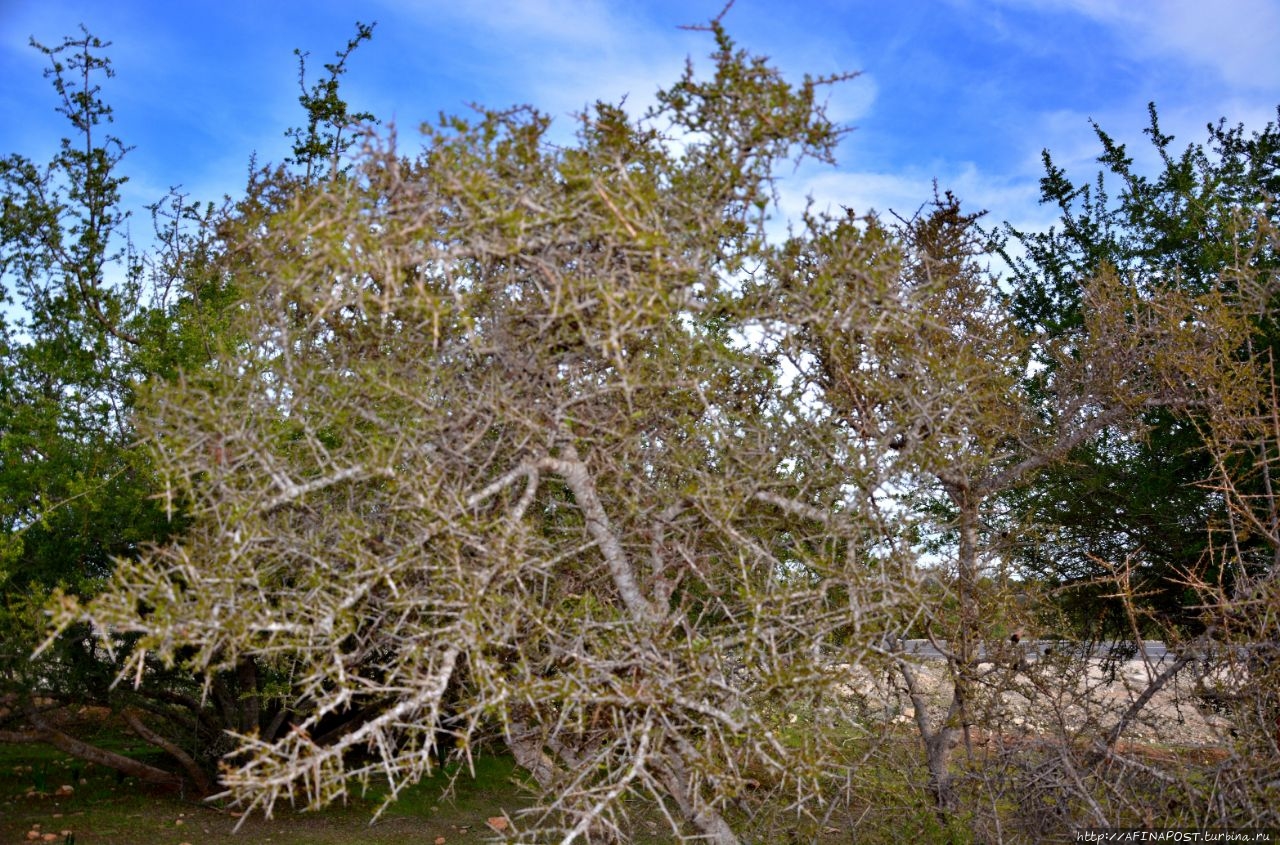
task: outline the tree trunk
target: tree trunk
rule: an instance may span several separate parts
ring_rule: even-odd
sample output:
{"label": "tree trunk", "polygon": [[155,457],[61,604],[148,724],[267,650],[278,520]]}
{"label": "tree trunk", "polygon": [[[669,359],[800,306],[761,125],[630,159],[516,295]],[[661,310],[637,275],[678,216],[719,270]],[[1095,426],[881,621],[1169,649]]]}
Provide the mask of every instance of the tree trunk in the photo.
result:
{"label": "tree trunk", "polygon": [[960,609],[960,629],[957,643],[948,643],[947,659],[954,686],[952,699],[945,718],[935,729],[927,713],[927,704],[913,672],[904,660],[898,662],[911,696],[930,774],[930,789],[940,815],[944,818],[956,810],[956,802],[950,765],[950,755],[959,734],[963,734],[965,745],[969,747],[969,720],[968,705],[981,639],[977,593],[979,566],[979,548],[978,535],[980,495],[964,480],[950,479],[943,482],[948,494],[959,511],[956,591]]}
{"label": "tree trunk", "polygon": [[160,785],[180,785],[181,779],[178,775],[89,744],[57,729],[47,723],[33,707],[26,707],[26,715],[35,730],[31,732],[23,732],[16,736],[29,737],[34,741],[45,742],[74,757],[107,767],[149,783]]}
{"label": "tree trunk", "polygon": [[653,766],[660,776],[663,785],[672,796],[684,816],[702,835],[699,840],[716,845],[740,845],[740,841],[724,818],[698,794],[682,762],[674,755],[667,755]]}
{"label": "tree trunk", "polygon": [[240,656],[236,663],[236,674],[238,691],[239,715],[239,729],[242,734],[249,735],[258,731],[260,727],[260,697],[258,687],[258,670],[256,660],[251,656]]}
{"label": "tree trunk", "polygon": [[946,716],[938,726],[934,727],[928,711],[928,703],[914,670],[906,660],[899,658],[897,664],[902,675],[914,710],[917,727],[921,737],[929,773],[929,789],[934,798],[936,808],[944,818],[956,808],[949,765],[950,751],[958,732],[956,725],[962,702],[958,693],[954,695]]}
{"label": "tree trunk", "polygon": [[176,760],[188,774],[200,795],[210,795],[213,784],[204,770],[196,761],[179,746],[158,734],[143,723],[139,715],[130,709],[121,714],[135,734],[148,743],[162,749]]}

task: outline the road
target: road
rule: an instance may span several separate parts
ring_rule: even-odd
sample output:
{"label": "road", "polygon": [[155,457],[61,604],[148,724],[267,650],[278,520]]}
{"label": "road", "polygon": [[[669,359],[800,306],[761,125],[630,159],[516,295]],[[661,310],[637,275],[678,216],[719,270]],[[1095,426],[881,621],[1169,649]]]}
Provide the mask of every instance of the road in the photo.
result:
{"label": "road", "polygon": [[[1081,643],[1057,640],[1023,640],[1015,646],[1030,660],[1046,654],[1046,649],[1055,650],[1066,648],[1078,649],[1082,647]],[[1141,659],[1141,652],[1133,651],[1133,643],[1128,641],[1106,642],[1093,644],[1090,656],[1101,658],[1109,656],[1113,649],[1117,649],[1116,656],[1122,659]],[[903,640],[904,649],[907,653],[914,654],[927,658],[940,659],[944,656],[929,640]],[[1144,641],[1142,650],[1151,662],[1160,662],[1170,655],[1162,641]]]}

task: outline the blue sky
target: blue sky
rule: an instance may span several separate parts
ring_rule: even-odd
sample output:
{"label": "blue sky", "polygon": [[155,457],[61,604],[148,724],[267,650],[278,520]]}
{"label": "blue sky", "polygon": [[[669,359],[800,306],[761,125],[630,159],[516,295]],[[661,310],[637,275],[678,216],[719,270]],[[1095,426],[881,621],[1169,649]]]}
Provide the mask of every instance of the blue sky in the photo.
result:
{"label": "blue sky", "polygon": [[[930,197],[932,179],[998,219],[1036,227],[1052,217],[1036,204],[1041,150],[1047,146],[1077,180],[1096,172],[1090,117],[1141,155],[1147,101],[1158,102],[1164,130],[1184,141],[1203,140],[1205,123],[1224,117],[1257,128],[1275,117],[1280,98],[1280,0],[821,0],[786,2],[739,0],[724,19],[740,45],[770,56],[788,74],[860,71],[862,76],[831,93],[830,113],[857,128],[843,144],[837,169],[810,166],[783,173],[784,211],[795,214],[810,195],[820,204],[910,212]],[[269,0],[204,2],[173,0],[0,0],[0,150],[46,159],[63,131],[39,54],[26,45],[29,37],[53,44],[82,24],[107,41],[117,74],[105,92],[116,111],[115,133],[134,147],[123,167],[131,177],[125,201],[138,209],[177,184],[196,197],[215,199],[242,186],[250,154],[276,161],[288,152],[283,130],[300,122],[294,47],[310,50],[315,70],[350,38],[356,20],[379,22],[373,41],[358,49],[343,87],[350,104],[398,124],[403,144],[421,122],[476,102],[495,107],[527,102],[553,115],[567,138],[573,113],[596,99],[626,98],[637,109],[652,101],[652,91],[677,79],[687,56],[706,67],[709,37],[677,28],[718,14],[722,0],[647,1],[643,0],[371,0],[363,2]]]}

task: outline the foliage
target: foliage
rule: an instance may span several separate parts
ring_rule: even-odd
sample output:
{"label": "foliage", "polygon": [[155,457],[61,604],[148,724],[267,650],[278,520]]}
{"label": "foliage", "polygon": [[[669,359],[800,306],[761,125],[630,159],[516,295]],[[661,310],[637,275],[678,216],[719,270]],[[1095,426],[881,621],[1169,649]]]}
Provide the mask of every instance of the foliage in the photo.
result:
{"label": "foliage", "polygon": [[[106,130],[113,112],[102,96],[101,81],[113,75],[106,44],[84,30],[54,48],[32,42],[50,61],[49,77],[71,131],[49,164],[41,166],[16,153],[1,161],[3,216],[0,226],[0,298],[15,306],[16,323],[0,325],[0,624],[4,644],[0,659],[0,723],[5,740],[43,742],[149,780],[173,780],[173,773],[85,743],[58,727],[58,711],[68,705],[100,704],[117,709],[140,736],[168,753],[198,789],[208,790],[224,727],[273,729],[283,718],[258,706],[260,678],[251,660],[202,687],[200,680],[153,665],[144,686],[119,688],[120,655],[131,653],[131,638],[113,638],[110,656],[84,626],[75,626],[47,646],[40,660],[28,660],[43,638],[45,598],[53,588],[86,598],[98,592],[119,559],[136,559],[145,546],[161,542],[184,529],[183,503],[162,496],[148,451],[138,447],[134,415],[140,385],[200,368],[212,352],[212,338],[227,334],[224,310],[237,296],[216,226],[248,225],[264,197],[254,192],[231,210],[197,205],[175,191],[150,208],[157,242],[154,252],[140,253],[122,233],[128,216],[121,203],[123,144]],[[326,143],[323,163],[302,147],[295,163],[308,175],[325,173],[344,147],[333,102],[343,61],[370,30],[363,26],[314,102],[307,99],[310,136]]]}
{"label": "foliage", "polygon": [[292,157],[285,162],[299,167],[304,182],[319,180],[327,172],[341,170],[339,163],[352,147],[357,137],[353,130],[362,125],[377,123],[372,113],[362,111],[351,113],[339,89],[340,78],[347,70],[346,63],[360,44],[371,39],[376,24],[356,23],[356,35],[349,40],[344,50],[336,54],[335,61],[322,65],[329,75],[308,88],[306,82],[306,59],[309,54],[298,49],[294,51],[299,63],[299,86],[302,92],[298,99],[307,116],[307,126],[289,129],[285,135],[293,139]]}
{"label": "foliage", "polygon": [[[752,837],[817,839],[832,819],[866,817],[868,796],[887,780],[915,830],[940,838],[1002,839],[1009,805],[1038,801],[1022,828],[1037,837],[1086,823],[1132,822],[1140,801],[1219,808],[1216,821],[1275,819],[1263,798],[1275,697],[1227,691],[1246,734],[1220,788],[1123,756],[1123,742],[1150,699],[1202,665],[1202,684],[1249,638],[1273,638],[1274,582],[1259,551],[1280,549],[1270,482],[1278,430],[1263,348],[1274,299],[1272,206],[1226,205],[1203,223],[1237,247],[1194,284],[1144,261],[1183,242],[1145,247],[1136,226],[1165,193],[1134,177],[1120,215],[1051,172],[1045,190],[1086,208],[1070,236],[1029,235],[1014,294],[987,267],[995,247],[950,193],[910,221],[810,213],[782,244],[765,238],[776,168],[800,156],[830,161],[843,130],[825,117],[816,95],[847,76],[789,82],[765,60],[738,49],[717,19],[710,76],[689,69],[638,119],[605,102],[582,115],[574,144],[547,143],[548,118],[527,107],[440,120],[415,155],[371,131],[355,136],[337,86],[351,52],[372,33],[364,24],[311,89],[299,64],[306,123],[285,166],[256,169],[244,198],[219,212],[175,198],[154,208],[164,247],[113,286],[92,261],[60,265],[68,232],[97,261],[118,221],[118,154],[95,153],[85,116],[86,157],[58,159],[68,185],[102,165],[93,202],[24,163],[7,164],[5,263],[36,316],[3,349],[19,366],[2,377],[13,411],[79,419],[104,396],[102,434],[136,475],[154,530],[106,560],[91,580],[16,568],[34,585],[26,625],[49,587],[59,633],[46,644],[40,682],[105,690],[114,676],[134,682],[102,699],[199,781],[203,763],[228,751],[219,778],[229,797],[269,813],[283,801],[324,806],[364,785],[396,798],[420,780],[504,746],[533,781],[539,802],[512,820],[522,841],[628,838],[637,816],[663,818],[672,836],[730,844]],[[1007,560],[1059,544],[1104,574],[1134,637],[1142,621],[1135,535],[1085,533],[1067,502],[1100,476],[1076,470],[1082,457],[1167,456],[1178,435],[1196,442],[1212,498],[1178,515],[1220,571],[1238,565],[1247,578],[1212,581],[1189,569],[1183,585],[1201,600],[1203,632],[1119,709],[1098,701],[1084,650],[1029,661],[1018,632],[1053,614],[1040,597],[1078,569],[1017,582]],[[67,344],[87,327],[106,362],[40,394],[43,338]],[[40,498],[15,481],[6,491],[8,560],[21,560],[46,515],[23,502]],[[1006,743],[1004,720],[1015,697],[1049,710],[1041,744]],[[3,701],[30,729],[0,733],[6,740],[67,739],[28,698]],[[148,727],[142,716],[187,726],[199,758]],[[906,651],[905,632],[922,631],[942,656],[932,668]],[[81,90],[57,84],[66,100],[107,115],[85,75]],[[1196,156],[1164,159],[1172,174],[1213,171]],[[980,732],[998,752],[987,769],[973,751]],[[64,439],[105,453],[87,425]],[[80,64],[105,69],[86,33]],[[1130,166],[1104,135],[1115,168]],[[52,557],[69,572],[85,561]]]}
{"label": "foliage", "polygon": [[[16,154],[5,158],[0,170],[4,187],[0,263],[6,298],[24,306],[15,325],[4,327],[5,372],[0,442],[7,572],[19,591],[64,581],[80,585],[106,576],[113,554],[128,554],[141,539],[158,536],[156,510],[146,504],[147,467],[128,448],[127,418],[132,400],[132,348],[139,341],[128,325],[135,312],[140,268],[123,250],[116,233],[126,217],[119,209],[119,189],[125,180],[115,170],[126,149],[114,136],[99,137],[112,113],[97,95],[96,74],[110,74],[110,64],[95,52],[106,46],[87,33],[53,48],[35,44],[51,60],[50,76],[61,101],[60,109],[78,135],[79,147],[67,138],[49,165],[42,167]],[[124,264],[124,284],[109,284],[106,273]]]}
{"label": "foliage", "polygon": [[[1277,352],[1275,291],[1253,289],[1277,272],[1275,195],[1280,185],[1280,129],[1275,122],[1250,135],[1224,121],[1208,126],[1208,139],[1178,152],[1172,136],[1162,133],[1153,104],[1146,134],[1160,162],[1157,171],[1148,177],[1122,145],[1096,125],[1105,171],[1092,183],[1074,183],[1045,151],[1041,201],[1061,210],[1060,224],[1044,232],[1007,231],[1024,256],[1009,260],[1014,271],[1010,308],[1024,331],[1069,344],[1081,331],[1086,280],[1108,268],[1141,290],[1177,289],[1199,296],[1216,290],[1254,304],[1254,331],[1237,355],[1265,360]],[[1112,431],[1079,449],[1041,483],[1009,498],[1012,519],[1044,526],[1038,537],[1011,551],[1028,570],[1059,580],[1075,581],[1078,625],[1114,635],[1127,629],[1123,608],[1087,585],[1089,579],[1107,575],[1106,563],[1134,557],[1144,607],[1195,627],[1197,595],[1184,584],[1189,573],[1211,580],[1235,578],[1235,568],[1217,571],[1211,531],[1221,529],[1228,517],[1212,455],[1203,438],[1206,421],[1156,408],[1145,411],[1138,432]],[[1243,550],[1245,566],[1256,574],[1268,565],[1266,544]],[[1056,363],[1043,353],[1031,389],[1046,392]]]}
{"label": "foliage", "polygon": [[[954,196],[939,197],[929,214],[889,227],[877,220],[809,215],[802,233],[777,246],[764,239],[774,169],[794,154],[829,160],[841,133],[815,101],[822,79],[791,85],[765,61],[738,50],[717,20],[711,77],[688,70],[640,120],[602,102],[582,117],[575,145],[546,144],[547,118],[527,108],[442,120],[413,157],[371,133],[357,162],[320,180],[263,170],[240,217],[223,226],[237,299],[204,367],[149,385],[141,421],[171,499],[187,503],[191,524],[179,539],[119,565],[111,589],[88,605],[62,598],[59,619],[140,636],[129,671],[147,674],[142,655],[214,678],[249,663],[281,678],[287,731],[242,731],[221,780],[234,798],[269,811],[283,799],[321,805],[345,796],[354,780],[390,776],[391,796],[434,771],[443,753],[467,761],[494,742],[507,746],[538,787],[543,801],[514,822],[527,838],[625,837],[635,797],[650,799],[675,834],[731,844],[744,835],[813,829],[857,799],[847,735],[867,714],[846,686],[849,668],[895,673],[913,703],[940,830],[968,823],[951,749],[1021,670],[981,662],[1040,608],[1018,605],[994,566],[1026,534],[996,531],[1005,498],[1105,435],[1137,436],[1146,413],[1184,415],[1212,406],[1223,420],[1243,420],[1257,409],[1257,369],[1237,354],[1250,333],[1244,291],[1146,286],[1110,267],[1096,267],[1082,288],[1076,329],[1054,337],[1031,331],[982,263],[990,249]],[[930,708],[920,667],[901,651],[901,633],[916,625],[942,644],[950,687],[941,712]],[[1110,749],[1134,716],[1088,722]]]}

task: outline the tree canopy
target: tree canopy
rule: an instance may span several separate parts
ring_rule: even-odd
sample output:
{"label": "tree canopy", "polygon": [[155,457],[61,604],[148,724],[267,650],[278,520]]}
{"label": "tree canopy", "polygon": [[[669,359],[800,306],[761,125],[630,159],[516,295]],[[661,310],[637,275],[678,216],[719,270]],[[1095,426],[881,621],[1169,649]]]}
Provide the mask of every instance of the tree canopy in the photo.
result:
{"label": "tree canopy", "polygon": [[[1062,824],[1129,819],[1135,797],[1181,788],[1179,807],[1201,806],[1202,780],[1152,777],[1110,795],[1118,742],[1148,699],[1215,644],[1273,636],[1265,550],[1280,548],[1269,489],[1277,439],[1266,344],[1271,342],[1275,234],[1264,192],[1229,200],[1204,226],[1233,241],[1183,284],[1180,234],[1154,251],[1165,269],[1138,260],[1150,232],[1102,247],[1080,235],[1013,233],[1028,245],[1010,283],[990,268],[996,250],[979,220],[950,193],[899,221],[810,211],[787,238],[768,238],[774,172],[804,156],[830,163],[844,130],[825,115],[820,92],[846,76],[789,81],[765,59],[740,49],[717,19],[705,29],[714,42],[709,72],[691,64],[640,116],[605,101],[578,117],[576,139],[565,146],[547,141],[550,119],[532,108],[480,111],[424,127],[422,149],[408,152],[394,131],[357,126],[337,87],[348,57],[372,33],[362,24],[322,81],[303,91],[293,160],[256,170],[244,198],[216,213],[176,201],[170,234],[151,263],[112,288],[99,267],[118,211],[110,167],[97,177],[99,203],[81,203],[67,217],[37,187],[55,184],[21,159],[6,165],[5,267],[34,306],[28,335],[6,335],[8,407],[49,421],[41,437],[61,443],[58,419],[111,412],[100,443],[77,430],[64,437],[96,456],[118,456],[140,489],[112,496],[101,469],[90,487],[104,502],[132,502],[149,521],[107,551],[91,589],[65,574],[86,556],[56,557],[60,570],[23,576],[55,592],[46,655],[73,642],[150,715],[180,701],[200,727],[203,758],[150,731],[195,780],[212,756],[226,796],[269,813],[279,802],[320,806],[384,778],[394,796],[441,765],[499,749],[514,755],[540,798],[512,821],[522,842],[627,839],[633,812],[656,812],[675,836],[730,844],[772,834],[816,838],[827,820],[883,786],[869,760],[886,760],[903,738],[850,686],[854,672],[891,677],[912,703],[929,806],[946,827],[996,796],[988,774],[974,775],[973,732],[998,731],[999,706],[1012,694],[1051,697],[1072,673],[1086,672],[1089,657],[1031,665],[1018,655],[1018,633],[1054,612],[1027,575],[1047,547],[1104,570],[1132,624],[1141,592],[1118,573],[1146,551],[1127,534],[1088,533],[1059,507],[1112,461],[1146,450],[1169,457],[1178,432],[1193,432],[1208,497],[1172,516],[1214,539],[1225,525],[1255,525],[1257,540],[1203,541],[1196,560],[1220,567],[1245,560],[1248,602],[1186,577],[1203,634],[1122,713],[1061,720],[1055,757],[1009,756],[1009,793],[1032,794],[1050,776],[1062,797]],[[1223,818],[1275,821],[1258,774],[1275,760],[1265,728],[1274,698],[1240,698],[1256,715]],[[24,561],[47,494],[5,479],[6,556]],[[71,377],[42,383],[44,346],[83,336],[97,344]],[[928,702],[921,662],[903,650],[909,635],[931,639],[946,670],[939,706]],[[4,421],[4,445],[32,472],[66,473]],[[100,229],[73,262],[59,253],[82,207]],[[73,186],[111,154],[96,153],[85,116],[86,157],[55,162]],[[1164,205],[1134,176],[1128,227]],[[134,304],[145,280],[175,294],[150,309]],[[1046,193],[1080,199],[1051,165]],[[58,516],[76,512],[74,488],[58,493]],[[97,41],[67,42],[90,64]],[[1062,562],[1048,589],[1080,573]]]}
{"label": "tree canopy", "polygon": [[[1061,210],[1060,223],[1043,232],[1005,231],[1023,254],[1012,260],[1010,308],[1022,331],[1062,341],[1074,338],[1082,329],[1087,280],[1103,271],[1116,273],[1144,291],[1180,290],[1194,296],[1213,291],[1236,292],[1254,304],[1253,330],[1236,355],[1265,362],[1276,355],[1275,299],[1277,190],[1280,185],[1280,130],[1274,122],[1251,134],[1223,120],[1207,127],[1207,142],[1189,144],[1179,153],[1173,137],[1162,132],[1154,103],[1145,133],[1161,164],[1153,175],[1136,166],[1126,147],[1095,124],[1103,170],[1092,182],[1074,182],[1046,150],[1040,200]],[[1231,581],[1241,569],[1219,569],[1215,532],[1225,532],[1231,517],[1212,450],[1205,447],[1206,425],[1161,405],[1143,412],[1141,433],[1113,431],[1085,444],[1041,482],[1010,503],[1017,517],[1046,527],[1038,540],[1013,551],[1029,567],[1050,577],[1085,582],[1106,571],[1102,562],[1132,558],[1143,582],[1144,604],[1159,615],[1195,628],[1195,596],[1186,586],[1187,574]],[[1128,628],[1119,605],[1086,588],[1081,591],[1080,614],[1091,619],[1101,610],[1102,629]],[[1269,569],[1273,548],[1257,534],[1239,562],[1252,576]],[[1042,372],[1032,383],[1050,378],[1056,363],[1041,355]],[[1269,463],[1256,453],[1245,462],[1260,467]],[[1259,476],[1255,494],[1269,482]]]}

